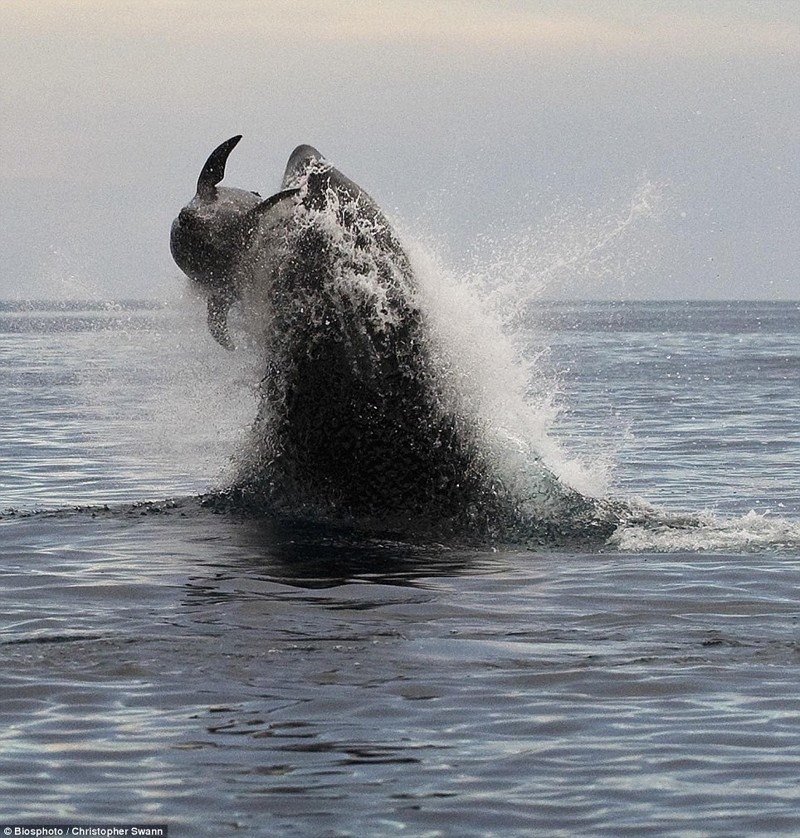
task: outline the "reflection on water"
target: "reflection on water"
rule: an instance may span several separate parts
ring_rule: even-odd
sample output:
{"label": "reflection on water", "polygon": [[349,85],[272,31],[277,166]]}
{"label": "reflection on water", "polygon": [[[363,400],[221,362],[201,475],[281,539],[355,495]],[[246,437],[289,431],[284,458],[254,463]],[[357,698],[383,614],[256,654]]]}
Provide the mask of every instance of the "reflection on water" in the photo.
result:
{"label": "reflection on water", "polygon": [[800,646],[795,630],[800,564],[795,556],[618,555],[471,551],[384,541],[359,542],[340,532],[312,532],[273,522],[258,524],[188,504],[160,513],[137,510],[5,518],[0,524],[3,541],[2,595],[6,608],[0,686],[2,761],[0,816],[36,819],[62,817],[168,820],[176,835],[265,834],[601,834],[791,834],[796,828]]}

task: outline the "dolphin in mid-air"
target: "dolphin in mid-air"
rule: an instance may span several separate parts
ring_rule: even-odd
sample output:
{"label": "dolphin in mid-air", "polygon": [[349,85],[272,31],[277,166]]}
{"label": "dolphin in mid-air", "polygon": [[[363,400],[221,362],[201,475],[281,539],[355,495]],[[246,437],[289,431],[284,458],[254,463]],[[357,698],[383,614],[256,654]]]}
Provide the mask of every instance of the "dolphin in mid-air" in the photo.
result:
{"label": "dolphin in mid-air", "polygon": [[227,312],[239,293],[243,260],[261,216],[281,201],[297,193],[296,189],[280,192],[263,201],[256,192],[218,185],[223,178],[228,157],[242,137],[237,135],[222,143],[211,153],[199,176],[195,197],[180,211],[171,228],[170,245],[173,258],[186,275],[204,289],[208,296],[208,324],[213,337],[225,348],[233,348],[227,330]]}

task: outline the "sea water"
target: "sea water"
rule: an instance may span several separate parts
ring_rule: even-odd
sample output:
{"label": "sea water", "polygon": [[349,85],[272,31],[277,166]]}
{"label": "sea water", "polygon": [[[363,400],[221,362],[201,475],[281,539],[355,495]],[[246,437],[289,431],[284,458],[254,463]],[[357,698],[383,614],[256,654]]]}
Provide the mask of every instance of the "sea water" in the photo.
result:
{"label": "sea water", "polygon": [[800,306],[795,303],[538,303],[522,311],[516,346],[530,361],[531,402],[548,406],[547,434],[567,474],[580,462],[604,493],[627,502],[640,499],[657,510],[650,523],[632,520],[603,545],[582,552],[431,544],[217,514],[190,499],[225,483],[253,415],[259,371],[244,353],[225,353],[206,335],[202,307],[185,299],[166,304],[2,305],[0,312],[0,587],[0,822],[169,823],[171,836],[269,835],[546,836],[602,835],[749,836],[800,833],[800,491],[797,477],[800,454]]}

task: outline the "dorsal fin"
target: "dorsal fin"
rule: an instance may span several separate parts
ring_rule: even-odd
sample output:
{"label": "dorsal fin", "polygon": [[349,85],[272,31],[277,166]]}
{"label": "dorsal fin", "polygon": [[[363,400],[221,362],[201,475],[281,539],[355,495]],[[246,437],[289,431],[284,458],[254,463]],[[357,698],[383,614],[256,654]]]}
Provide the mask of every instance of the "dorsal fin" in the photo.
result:
{"label": "dorsal fin", "polygon": [[243,135],[236,135],[222,143],[211,153],[202,169],[197,182],[197,194],[205,198],[213,198],[215,194],[217,185],[224,177],[226,162],[231,151],[241,139]]}
{"label": "dorsal fin", "polygon": [[283,176],[282,185],[287,186],[307,169],[311,163],[317,162],[321,163],[326,160],[321,153],[315,148],[309,145],[304,145],[297,146],[290,156]]}

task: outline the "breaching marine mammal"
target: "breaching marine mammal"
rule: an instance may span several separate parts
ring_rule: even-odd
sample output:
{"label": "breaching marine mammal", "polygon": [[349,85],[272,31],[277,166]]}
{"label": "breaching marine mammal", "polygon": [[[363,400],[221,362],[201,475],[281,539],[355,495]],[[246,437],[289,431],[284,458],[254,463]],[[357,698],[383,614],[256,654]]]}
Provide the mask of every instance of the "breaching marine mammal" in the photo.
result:
{"label": "breaching marine mammal", "polygon": [[213,151],[201,172],[195,197],[180,213],[172,226],[171,249],[178,266],[207,294],[209,330],[223,346],[232,346],[226,319],[232,304],[240,303],[262,356],[264,376],[260,386],[260,406],[234,489],[244,504],[306,517],[354,522],[383,528],[548,539],[602,530],[594,502],[567,488],[543,467],[532,497],[522,497],[504,481],[491,454],[480,419],[463,404],[452,377],[433,359],[431,330],[419,300],[416,276],[400,241],[375,201],[312,147],[302,144],[290,156],[279,191],[265,200],[249,191],[219,187],[228,155],[240,138],[235,136]]}

